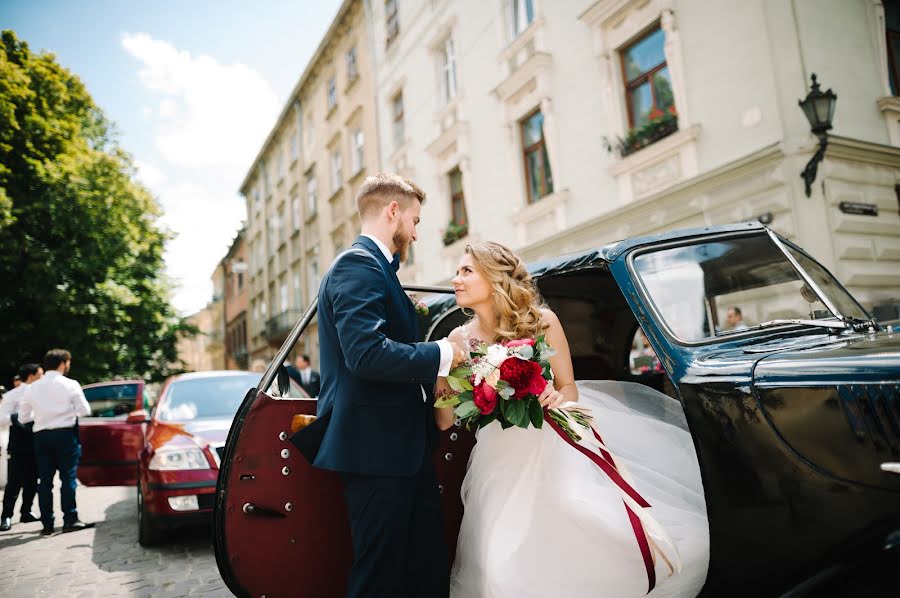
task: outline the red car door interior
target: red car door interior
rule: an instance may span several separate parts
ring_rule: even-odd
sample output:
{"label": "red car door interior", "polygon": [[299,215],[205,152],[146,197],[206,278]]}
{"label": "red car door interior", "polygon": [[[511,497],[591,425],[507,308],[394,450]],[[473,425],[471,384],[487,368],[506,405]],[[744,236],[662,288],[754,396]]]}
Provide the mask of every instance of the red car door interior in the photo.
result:
{"label": "red car door interior", "polygon": [[87,486],[137,485],[137,454],[143,445],[146,424],[137,422],[131,423],[127,421],[129,413],[144,408],[144,382],[132,380],[100,383],[83,386],[83,390],[92,410],[91,416],[79,419],[79,434],[82,447],[82,453],[77,475],[80,482]]}

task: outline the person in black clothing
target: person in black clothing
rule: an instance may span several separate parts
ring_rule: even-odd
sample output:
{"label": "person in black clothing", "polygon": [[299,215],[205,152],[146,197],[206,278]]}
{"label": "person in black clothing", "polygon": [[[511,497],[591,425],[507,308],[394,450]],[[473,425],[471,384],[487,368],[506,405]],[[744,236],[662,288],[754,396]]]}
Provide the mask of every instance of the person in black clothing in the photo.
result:
{"label": "person in black clothing", "polygon": [[286,366],[288,374],[308,393],[310,397],[318,397],[320,390],[320,375],[318,371],[312,369],[309,355],[303,354],[295,359],[296,366]]}
{"label": "person in black clothing", "polygon": [[42,376],[43,370],[37,363],[21,365],[18,376],[22,383],[11,391],[5,394],[0,405],[0,425],[10,425],[8,448],[9,457],[8,470],[8,480],[4,493],[0,518],[0,531],[7,531],[11,528],[15,505],[21,491],[22,503],[20,511],[20,520],[23,524],[40,520],[31,511],[37,488],[37,470],[32,431],[33,423],[21,424],[18,420],[18,406],[28,386]]}

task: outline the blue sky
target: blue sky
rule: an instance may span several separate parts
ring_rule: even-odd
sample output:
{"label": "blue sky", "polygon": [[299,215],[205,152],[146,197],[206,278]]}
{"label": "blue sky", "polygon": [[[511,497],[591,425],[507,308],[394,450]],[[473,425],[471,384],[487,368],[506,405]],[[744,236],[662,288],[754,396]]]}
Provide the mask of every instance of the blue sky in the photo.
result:
{"label": "blue sky", "polygon": [[340,0],[265,0],[255,3],[232,0],[161,0],[138,2],[103,0],[0,0],[0,28],[13,30],[34,49],[54,52],[59,62],[82,78],[95,100],[118,127],[121,145],[134,156],[143,181],[160,200],[165,213],[162,223],[178,235],[166,252],[167,270],[175,281],[174,304],[183,316],[201,309],[212,296],[210,276],[246,216],[238,187],[287,98],[338,9]]}

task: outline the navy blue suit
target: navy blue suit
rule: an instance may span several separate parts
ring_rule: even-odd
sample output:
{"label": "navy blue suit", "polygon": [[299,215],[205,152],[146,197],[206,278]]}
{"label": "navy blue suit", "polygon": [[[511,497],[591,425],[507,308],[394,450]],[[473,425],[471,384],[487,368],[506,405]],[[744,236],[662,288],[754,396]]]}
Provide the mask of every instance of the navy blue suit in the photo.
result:
{"label": "navy blue suit", "polygon": [[[395,269],[372,240],[361,235],[349,250],[339,256],[324,277],[318,294],[318,329],[320,352],[321,390],[318,399],[317,420],[292,438],[315,467],[342,473],[355,556],[348,583],[349,596],[446,597],[448,592],[448,567],[437,483],[429,455],[437,436],[431,392],[440,366],[440,347],[435,343],[418,343],[416,311],[397,278]],[[428,390],[428,400],[423,400],[422,386]]]}

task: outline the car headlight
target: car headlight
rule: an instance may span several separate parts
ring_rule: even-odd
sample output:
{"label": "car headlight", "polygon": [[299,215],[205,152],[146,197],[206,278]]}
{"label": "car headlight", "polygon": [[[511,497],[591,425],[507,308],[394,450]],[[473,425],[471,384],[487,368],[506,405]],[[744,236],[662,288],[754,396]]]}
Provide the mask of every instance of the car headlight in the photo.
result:
{"label": "car headlight", "polygon": [[162,449],[156,452],[149,463],[149,469],[158,471],[173,470],[183,470],[210,469],[210,465],[203,451],[199,448],[188,448],[184,449]]}

